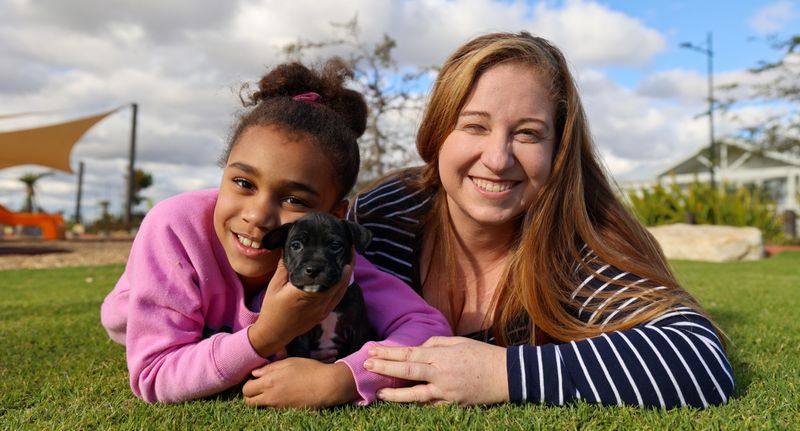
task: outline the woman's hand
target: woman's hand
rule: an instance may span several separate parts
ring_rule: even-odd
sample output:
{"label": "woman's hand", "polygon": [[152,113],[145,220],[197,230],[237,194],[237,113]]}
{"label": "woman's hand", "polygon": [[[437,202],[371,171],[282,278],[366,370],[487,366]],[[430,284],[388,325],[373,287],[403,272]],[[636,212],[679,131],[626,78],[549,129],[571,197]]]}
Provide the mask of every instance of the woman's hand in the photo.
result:
{"label": "woman's hand", "polygon": [[377,346],[369,350],[370,358],[363,364],[367,370],[387,376],[422,382],[415,386],[403,388],[385,388],[378,391],[377,395],[380,400],[397,402],[442,403],[455,403],[463,405],[493,404],[509,400],[506,364],[506,349],[463,337],[432,337],[420,347],[391,347]]}
{"label": "woman's hand", "polygon": [[264,406],[280,408],[323,408],[349,402],[358,398],[358,394],[353,376],[348,366],[344,363],[326,364],[310,359],[292,357],[269,364],[252,372],[254,378],[246,382],[243,389],[246,404],[253,406]]}
{"label": "woman's hand", "polygon": [[255,350],[263,357],[267,357],[281,350],[295,337],[307,332],[326,317],[340,301],[345,293],[352,273],[352,263],[344,266],[342,278],[339,283],[328,290],[320,293],[309,293],[295,287],[288,281],[288,272],[281,258],[265,293],[258,319],[248,330],[248,337]]}

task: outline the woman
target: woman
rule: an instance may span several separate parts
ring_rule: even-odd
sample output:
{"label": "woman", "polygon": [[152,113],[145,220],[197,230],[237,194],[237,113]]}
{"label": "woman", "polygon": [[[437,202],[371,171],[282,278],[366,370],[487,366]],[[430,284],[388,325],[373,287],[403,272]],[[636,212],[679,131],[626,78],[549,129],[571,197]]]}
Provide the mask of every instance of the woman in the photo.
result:
{"label": "woman", "polygon": [[425,167],[402,172],[359,196],[348,216],[373,231],[372,248],[365,254],[376,266],[403,279],[449,319],[455,333],[464,337],[434,337],[419,348],[374,348],[364,367],[377,373],[422,382],[412,388],[382,389],[377,395],[383,400],[405,402],[456,402],[462,404],[487,404],[506,401],[563,404],[579,398],[595,403],[669,407],[687,405],[703,407],[726,402],[733,389],[732,371],[716,327],[698,304],[677,282],[656,242],[619,201],[611,187],[595,151],[579,95],[562,53],[547,41],[524,32],[487,34],[470,41],[448,58],[437,79],[416,142]]}

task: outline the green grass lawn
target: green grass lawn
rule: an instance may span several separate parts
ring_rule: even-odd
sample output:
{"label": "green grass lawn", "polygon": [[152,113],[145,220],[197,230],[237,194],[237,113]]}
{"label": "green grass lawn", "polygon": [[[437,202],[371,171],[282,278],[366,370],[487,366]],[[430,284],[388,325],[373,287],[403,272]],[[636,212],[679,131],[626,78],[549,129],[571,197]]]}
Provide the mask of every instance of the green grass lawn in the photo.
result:
{"label": "green grass lawn", "polygon": [[478,408],[411,406],[378,404],[365,408],[346,406],[317,412],[300,410],[278,411],[245,407],[237,394],[171,406],[146,404],[134,397],[128,386],[123,347],[110,342],[99,322],[99,305],[122,271],[122,266],[61,269],[0,271],[0,429],[221,429],[455,429],[579,429],[797,429],[800,425],[800,312],[800,252],[787,252],[760,262],[712,264],[692,262],[673,262],[680,279],[701,302],[730,337],[729,349],[737,383],[736,393],[728,405],[701,410],[689,409],[662,410],[595,406],[583,403],[563,407],[532,405],[508,405]]}

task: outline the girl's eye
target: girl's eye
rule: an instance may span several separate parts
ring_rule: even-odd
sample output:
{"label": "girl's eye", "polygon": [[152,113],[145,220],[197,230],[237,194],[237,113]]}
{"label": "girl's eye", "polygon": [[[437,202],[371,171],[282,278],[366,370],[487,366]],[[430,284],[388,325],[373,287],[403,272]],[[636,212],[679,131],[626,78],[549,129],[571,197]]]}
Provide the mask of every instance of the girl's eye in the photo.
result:
{"label": "girl's eye", "polygon": [[238,186],[245,189],[250,189],[254,188],[253,184],[247,180],[242,178],[233,178],[233,182]]}
{"label": "girl's eye", "polygon": [[284,198],[283,202],[287,205],[293,208],[311,208],[311,205],[306,201],[302,199],[295,196],[289,196]]}

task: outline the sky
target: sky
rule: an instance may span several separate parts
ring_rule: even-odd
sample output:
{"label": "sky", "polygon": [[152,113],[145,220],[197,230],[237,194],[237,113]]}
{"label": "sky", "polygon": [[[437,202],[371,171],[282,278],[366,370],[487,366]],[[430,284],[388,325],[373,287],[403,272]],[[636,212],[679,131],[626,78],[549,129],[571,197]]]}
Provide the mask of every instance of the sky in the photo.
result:
{"label": "sky", "polygon": [[[138,103],[137,166],[153,174],[154,184],[142,193],[154,203],[181,192],[218,185],[222,170],[216,164],[239,108],[238,90],[243,83],[255,81],[270,67],[284,61],[278,47],[299,40],[325,40],[336,34],[331,22],[345,22],[357,15],[363,41],[375,43],[386,33],[397,41],[394,57],[403,68],[440,65],[452,51],[473,37],[492,31],[526,31],[547,38],[563,50],[578,81],[596,145],[609,171],[618,182],[648,179],[708,144],[707,93],[707,66],[705,54],[679,47],[685,41],[704,48],[708,32],[713,33],[714,84],[747,83],[756,79],[747,70],[762,61],[780,58],[768,40],[800,33],[800,3],[795,0],[665,0],[656,2],[623,0],[505,1],[477,0],[354,0],[350,1],[274,0],[128,0],[0,0],[0,131],[34,127],[124,107],[92,128],[73,149],[70,162],[76,173],[80,160],[85,164],[82,210],[85,221],[99,217],[100,201],[109,200],[112,213],[123,209],[132,102]],[[68,219],[74,216],[77,175],[58,172],[37,182],[37,203],[49,212],[62,212]],[[744,126],[756,124],[785,106],[743,105],[714,118],[717,136],[733,135]],[[17,211],[24,204],[24,185],[17,179],[25,173],[50,170],[41,166],[25,165],[0,170],[0,204]],[[30,112],[42,114],[9,120],[2,116]]]}

